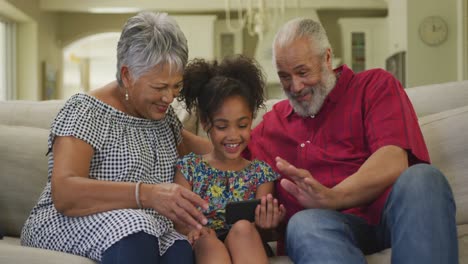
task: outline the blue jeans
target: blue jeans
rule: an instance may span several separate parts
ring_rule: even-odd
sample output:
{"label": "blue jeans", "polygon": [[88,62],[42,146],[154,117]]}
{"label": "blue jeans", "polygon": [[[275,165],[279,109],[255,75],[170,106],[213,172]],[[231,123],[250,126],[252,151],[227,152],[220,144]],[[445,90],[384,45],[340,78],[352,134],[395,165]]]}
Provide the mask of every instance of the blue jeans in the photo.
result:
{"label": "blue jeans", "polygon": [[299,264],[308,263],[332,264],[339,263],[353,264],[358,263],[366,263],[364,255],[373,253],[392,247],[392,264],[421,263],[458,264],[458,246],[455,214],[456,208],[451,189],[443,174],[432,166],[425,164],[418,164],[407,169],[396,181],[383,209],[381,220],[378,226],[369,225],[361,218],[331,210],[317,209],[308,209],[297,213],[290,220],[287,227],[286,240],[287,253],[294,262]]}
{"label": "blue jeans", "polygon": [[101,264],[131,264],[135,263],[142,264],[168,264],[172,263],[177,264],[190,264],[194,263],[194,260],[192,248],[189,242],[185,240],[176,240],[172,246],[160,257],[158,238],[143,232],[139,232],[134,234],[133,234],[126,237],[114,244],[103,253]]}

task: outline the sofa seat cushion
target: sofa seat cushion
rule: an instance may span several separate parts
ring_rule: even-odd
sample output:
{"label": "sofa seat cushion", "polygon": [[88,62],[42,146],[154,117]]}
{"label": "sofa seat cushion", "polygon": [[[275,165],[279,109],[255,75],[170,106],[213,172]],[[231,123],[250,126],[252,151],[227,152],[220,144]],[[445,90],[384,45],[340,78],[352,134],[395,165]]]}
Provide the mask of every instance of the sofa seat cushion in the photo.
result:
{"label": "sofa seat cushion", "polygon": [[463,224],[465,225],[457,225],[458,231],[459,253],[459,263],[468,263],[468,224]]}
{"label": "sofa seat cushion", "polygon": [[74,255],[61,252],[22,246],[21,247],[19,238],[6,237],[2,240],[0,240],[0,263],[10,264],[28,264],[32,263],[39,264],[61,264],[65,263],[70,264],[95,264],[96,262],[84,257]]}
{"label": "sofa seat cushion", "polygon": [[48,130],[39,128],[29,127],[0,125],[0,177],[2,181],[0,185],[0,226],[6,236],[19,236],[23,225],[32,208],[36,203],[44,187],[47,180],[48,167],[46,154],[47,150],[47,144]]}
{"label": "sofa seat cushion", "polygon": [[466,136],[468,129],[468,106],[466,106],[445,111],[420,118],[419,123],[431,157],[432,164],[443,172],[447,178],[452,188],[455,197],[457,209],[457,224],[468,224],[468,136]]}

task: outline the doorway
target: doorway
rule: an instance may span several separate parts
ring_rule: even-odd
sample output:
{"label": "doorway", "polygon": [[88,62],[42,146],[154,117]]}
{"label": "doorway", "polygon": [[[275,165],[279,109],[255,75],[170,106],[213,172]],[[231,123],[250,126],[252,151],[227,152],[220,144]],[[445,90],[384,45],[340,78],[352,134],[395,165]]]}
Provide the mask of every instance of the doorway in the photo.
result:
{"label": "doorway", "polygon": [[93,35],[82,38],[72,43],[64,48],[63,55],[64,60],[63,65],[64,69],[63,73],[62,94],[62,99],[66,99],[75,94],[81,92],[87,92],[93,89],[98,88],[114,80],[116,74],[117,52],[116,54],[118,40],[120,36],[120,32],[108,32]]}

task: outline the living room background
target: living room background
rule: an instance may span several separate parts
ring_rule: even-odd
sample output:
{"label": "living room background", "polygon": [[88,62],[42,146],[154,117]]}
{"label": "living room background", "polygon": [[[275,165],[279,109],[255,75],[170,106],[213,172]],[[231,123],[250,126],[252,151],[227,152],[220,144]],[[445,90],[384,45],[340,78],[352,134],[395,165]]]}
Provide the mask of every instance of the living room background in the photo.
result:
{"label": "living room background", "polygon": [[[385,45],[380,42],[374,45],[372,53],[366,55],[369,61],[377,55],[382,58],[388,58],[400,52],[405,52],[406,87],[468,79],[467,68],[468,47],[467,34],[467,0],[382,0],[316,1],[296,0],[300,7],[300,15],[319,19],[327,30],[334,50],[337,65],[344,63],[350,64],[345,54],[343,29],[338,22],[341,18],[369,20],[378,19],[385,21],[384,26],[376,30],[385,33],[387,40]],[[51,99],[46,96],[47,76],[54,76],[56,84],[54,98],[65,98],[78,91],[85,91],[104,81],[93,79],[100,71],[104,72],[101,79],[112,80],[114,68],[108,68],[113,63],[100,57],[67,57],[66,50],[81,40],[104,33],[119,32],[124,21],[134,13],[120,13],[122,9],[110,12],[110,7],[124,7],[123,1],[23,0],[0,0],[0,16],[5,21],[16,23],[16,74],[15,83],[7,85],[15,92],[7,98],[36,100]],[[196,1],[176,0],[172,2],[141,0],[143,9],[163,11],[180,18],[191,16],[187,24],[193,28],[184,29],[189,39],[191,34],[200,43],[190,49],[191,54],[200,54],[209,60],[220,55],[218,38],[228,31],[218,25],[225,25],[224,1]],[[418,31],[422,20],[429,16],[438,16],[443,18],[448,26],[448,37],[440,46],[428,46],[420,39]],[[227,48],[258,58],[259,51],[265,51],[269,46],[269,42],[260,47],[261,42],[257,36],[250,36],[245,29],[240,34],[236,32],[234,40],[241,39],[241,42]],[[271,61],[266,60],[262,65],[271,79],[267,93],[270,98],[282,97],[282,93],[271,65]],[[71,76],[67,74],[66,67],[71,65],[82,72]],[[90,8],[101,5],[109,9],[94,14]],[[66,87],[66,83],[78,79],[78,87],[70,89]],[[289,17],[298,14],[292,5],[287,10]],[[379,59],[376,67],[386,67],[385,59]],[[81,63],[67,65],[67,58]],[[108,50],[115,50],[115,45],[110,41]],[[231,16],[236,20],[237,12],[230,12]],[[132,3],[133,10],[138,6]],[[367,42],[370,46],[374,40]],[[201,31],[205,37],[199,36]]]}

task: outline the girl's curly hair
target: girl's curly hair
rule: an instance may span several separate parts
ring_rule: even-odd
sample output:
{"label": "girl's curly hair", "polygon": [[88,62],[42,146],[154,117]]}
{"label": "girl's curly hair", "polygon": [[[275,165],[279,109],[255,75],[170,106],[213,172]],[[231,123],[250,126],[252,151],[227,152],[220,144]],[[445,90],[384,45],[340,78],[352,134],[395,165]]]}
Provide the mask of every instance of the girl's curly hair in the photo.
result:
{"label": "girl's curly hair", "polygon": [[212,123],[212,118],[215,112],[219,109],[226,98],[233,96],[240,96],[245,99],[254,117],[258,109],[264,106],[264,101],[265,77],[259,65],[254,59],[241,55],[237,55],[224,58],[220,63],[216,61],[209,62],[203,59],[195,59],[189,62],[184,73],[184,84],[178,99],[180,101],[185,101],[188,112],[196,111],[201,121],[205,123]]}

